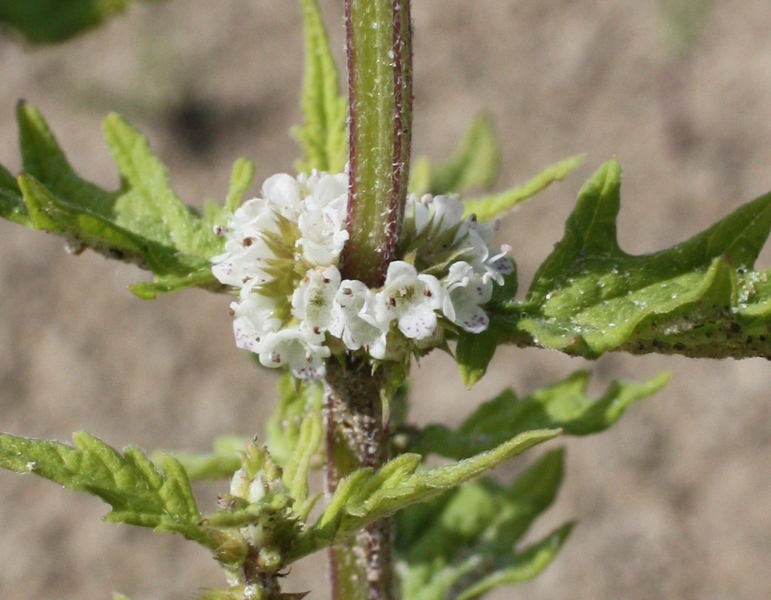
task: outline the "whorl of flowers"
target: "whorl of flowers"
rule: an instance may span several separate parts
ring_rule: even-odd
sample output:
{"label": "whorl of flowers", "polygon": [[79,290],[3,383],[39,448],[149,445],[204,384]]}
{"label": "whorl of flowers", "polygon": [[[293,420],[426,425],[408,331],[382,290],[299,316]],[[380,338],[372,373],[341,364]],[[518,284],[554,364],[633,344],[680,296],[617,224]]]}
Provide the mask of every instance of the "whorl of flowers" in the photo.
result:
{"label": "whorl of flowers", "polygon": [[479,223],[472,217],[463,220],[463,206],[455,197],[426,195],[420,198],[408,196],[399,250],[402,259],[389,264],[384,285],[375,290],[356,280],[342,280],[337,264],[348,235],[346,228],[348,174],[313,173],[309,176],[274,175],[263,183],[262,197],[249,200],[236,210],[227,226],[217,231],[226,237],[225,252],[213,259],[213,273],[222,283],[239,289],[239,299],[231,304],[237,346],[257,354],[261,363],[269,368],[287,365],[298,378],[317,379],[324,375],[324,360],[334,352],[361,351],[378,360],[394,360],[442,344],[446,329],[480,333],[487,328],[489,320],[483,306],[491,299],[494,284],[503,284],[503,276],[514,270],[504,246],[498,254],[489,251],[493,227]]}

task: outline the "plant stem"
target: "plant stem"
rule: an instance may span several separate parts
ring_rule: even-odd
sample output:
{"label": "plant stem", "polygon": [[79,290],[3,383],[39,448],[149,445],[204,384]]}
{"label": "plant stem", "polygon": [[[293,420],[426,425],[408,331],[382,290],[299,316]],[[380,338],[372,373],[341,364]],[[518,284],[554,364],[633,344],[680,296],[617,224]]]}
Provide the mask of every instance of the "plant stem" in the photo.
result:
{"label": "plant stem", "polygon": [[[349,100],[349,188],[347,218],[348,240],[341,256],[340,268],[343,279],[357,279],[372,288],[383,286],[388,266],[395,257],[406,201],[411,141],[412,88],[410,0],[345,0],[346,36]],[[348,356],[344,365],[332,358],[327,363],[327,490],[331,494],[343,477],[362,467],[378,468],[389,459],[388,425],[384,422],[381,392],[388,379],[388,369],[382,366],[373,374],[368,360]],[[390,600],[394,598],[391,521],[384,518],[329,550],[333,600]]]}
{"label": "plant stem", "polygon": [[394,259],[406,200],[411,146],[412,102],[412,62],[410,0],[345,0],[349,103],[349,163],[348,240],[341,259],[341,271],[344,278],[357,279],[372,287],[381,287],[389,263]]}
{"label": "plant stem", "polygon": [[[333,359],[327,364],[327,387],[326,410],[327,442],[326,473],[328,494],[332,494],[342,478],[356,469],[364,467],[377,468],[389,459],[389,432],[384,422],[380,392],[386,377],[383,367],[372,375],[368,361],[349,360],[344,366]],[[370,525],[356,535],[330,549],[330,559],[332,598],[336,600],[387,600],[394,598],[393,587],[392,540],[390,519],[383,519]]]}
{"label": "plant stem", "polygon": [[[372,288],[383,286],[389,263],[395,258],[407,195],[412,123],[412,37],[409,0],[345,0],[346,50],[348,61],[348,229],[349,237],[340,260],[340,270],[344,279],[357,279]],[[341,478],[363,467],[378,468],[389,459],[388,423],[384,423],[381,390],[389,377],[385,366],[372,373],[369,361],[348,357],[344,366],[332,358],[327,365],[327,491],[332,494]],[[333,600],[391,600],[394,596],[391,521],[384,518],[329,550]]]}

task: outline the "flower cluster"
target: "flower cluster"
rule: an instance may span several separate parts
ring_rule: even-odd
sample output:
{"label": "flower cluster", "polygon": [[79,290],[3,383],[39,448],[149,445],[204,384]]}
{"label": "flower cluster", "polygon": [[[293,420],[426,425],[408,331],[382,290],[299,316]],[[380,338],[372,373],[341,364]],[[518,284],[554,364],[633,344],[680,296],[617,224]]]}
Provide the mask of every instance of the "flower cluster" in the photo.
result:
{"label": "flower cluster", "polygon": [[502,284],[504,275],[512,272],[513,266],[506,256],[507,246],[491,256],[489,248],[494,228],[463,216],[463,206],[454,196],[408,197],[399,251],[403,259],[390,263],[383,287],[371,290],[359,280],[342,280],[337,264],[348,235],[346,228],[347,174],[313,173],[309,176],[274,175],[264,182],[262,196],[245,202],[219,232],[226,237],[225,252],[213,259],[213,273],[222,283],[239,289],[239,300],[231,304],[237,346],[255,353],[266,367],[288,366],[297,378],[316,379],[324,375],[324,361],[335,349],[367,352],[375,360],[393,360],[441,344],[447,327],[477,333],[486,330],[489,320],[483,307],[491,298],[494,283]]}

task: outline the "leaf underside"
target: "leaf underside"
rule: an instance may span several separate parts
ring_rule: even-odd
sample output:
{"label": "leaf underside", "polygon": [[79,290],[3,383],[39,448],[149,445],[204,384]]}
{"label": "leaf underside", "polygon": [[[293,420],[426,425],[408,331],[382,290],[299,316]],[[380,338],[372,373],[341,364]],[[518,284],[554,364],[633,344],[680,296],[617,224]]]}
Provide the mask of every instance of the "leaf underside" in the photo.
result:
{"label": "leaf underside", "polygon": [[208,202],[201,214],[181,202],[170,187],[165,167],[151,152],[147,140],[120,117],[112,114],[103,123],[104,135],[120,173],[121,185],[118,191],[107,191],[79,177],[71,167],[44,119],[35,108],[20,102],[17,111],[24,172],[16,179],[5,169],[0,169],[0,216],[26,226],[47,231],[66,238],[69,249],[76,253],[88,248],[112,258],[135,264],[154,273],[154,281],[134,284],[130,289],[142,298],[153,298],[158,293],[194,286],[218,290],[223,288],[211,274],[211,258],[222,251],[223,240],[214,233],[215,225],[223,225],[253,178],[254,166],[244,159],[236,162],[225,207]]}

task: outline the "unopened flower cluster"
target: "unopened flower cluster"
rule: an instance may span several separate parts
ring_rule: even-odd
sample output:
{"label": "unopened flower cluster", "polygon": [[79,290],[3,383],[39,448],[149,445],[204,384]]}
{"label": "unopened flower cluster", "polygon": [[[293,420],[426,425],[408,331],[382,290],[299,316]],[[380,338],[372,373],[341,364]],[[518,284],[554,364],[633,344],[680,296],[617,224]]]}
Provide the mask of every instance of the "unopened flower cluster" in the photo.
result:
{"label": "unopened flower cluster", "polygon": [[399,249],[402,260],[391,262],[382,288],[370,289],[362,281],[342,279],[337,263],[346,240],[347,174],[313,173],[309,176],[274,175],[264,182],[262,196],[245,202],[219,232],[226,237],[225,252],[213,259],[213,273],[222,283],[239,289],[238,300],[231,304],[237,346],[255,353],[266,367],[288,366],[298,378],[315,379],[323,376],[325,359],[334,352],[363,351],[376,360],[392,360],[442,344],[446,327],[477,333],[486,330],[489,320],[483,306],[490,300],[494,284],[503,284],[503,276],[514,270],[505,246],[496,254],[488,250],[494,228],[463,216],[463,205],[453,196],[408,197]]}

